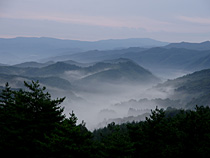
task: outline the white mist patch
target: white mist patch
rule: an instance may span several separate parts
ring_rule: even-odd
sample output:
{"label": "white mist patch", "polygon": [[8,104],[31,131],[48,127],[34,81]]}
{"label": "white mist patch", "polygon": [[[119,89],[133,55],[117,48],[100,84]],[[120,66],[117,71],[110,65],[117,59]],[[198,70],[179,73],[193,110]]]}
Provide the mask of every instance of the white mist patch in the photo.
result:
{"label": "white mist patch", "polygon": [[101,72],[106,71],[112,69],[110,68],[106,68],[99,71],[89,72],[87,72],[83,70],[77,70],[65,71],[63,75],[63,78],[69,80],[67,81],[73,82],[81,79],[95,74]]}
{"label": "white mist patch", "polygon": [[169,79],[173,79],[183,76],[187,74],[192,73],[192,71],[183,70],[179,69],[173,69],[169,68],[171,69],[165,68],[157,69],[151,68],[153,69],[149,69],[154,75],[158,77],[163,81],[165,81]]}
{"label": "white mist patch", "polygon": [[75,81],[82,78],[82,77],[86,75],[80,71],[76,70],[71,70],[73,71],[65,71],[63,77],[64,78],[70,81],[71,83],[71,81]]}
{"label": "white mist patch", "polygon": [[[163,99],[167,98],[167,94],[171,90],[165,91],[160,91],[157,89],[151,88],[155,85],[141,85],[133,84],[126,85],[122,83],[117,85],[113,84],[103,83],[104,84],[87,85],[90,89],[87,91],[77,91],[75,94],[83,100],[74,100],[70,102],[64,102],[66,116],[73,110],[78,118],[80,123],[83,119],[86,123],[86,126],[90,129],[96,128],[98,124],[106,119],[127,117],[129,109],[133,106],[122,107],[118,106],[113,106],[113,105],[131,100],[132,99],[138,100],[146,98],[148,99],[163,98]],[[138,108],[141,109],[154,109],[156,104],[149,106],[145,104]]]}

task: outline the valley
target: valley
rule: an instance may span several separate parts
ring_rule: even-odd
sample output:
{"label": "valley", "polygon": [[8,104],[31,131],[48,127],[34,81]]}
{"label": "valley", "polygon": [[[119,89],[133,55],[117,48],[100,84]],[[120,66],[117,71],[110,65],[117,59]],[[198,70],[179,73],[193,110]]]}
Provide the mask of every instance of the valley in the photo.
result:
{"label": "valley", "polygon": [[199,44],[191,43],[177,43],[156,47],[132,47],[109,50],[90,50],[82,52],[72,53],[67,53],[64,55],[57,56],[52,53],[50,57],[37,60],[23,62],[10,65],[1,64],[0,69],[0,86],[3,87],[7,81],[12,88],[24,88],[24,81],[29,82],[32,80],[39,81],[42,86],[46,86],[52,97],[67,97],[62,105],[65,109],[64,113],[67,115],[73,110],[78,117],[80,122],[83,120],[87,123],[87,128],[92,129],[104,126],[113,121],[117,123],[121,123],[134,120],[138,121],[142,120],[149,115],[151,109],[155,109],[157,107],[166,109],[169,107],[187,109],[192,109],[196,106],[206,105],[210,104],[209,96],[210,92],[209,88],[210,84],[210,65],[208,60],[210,55],[209,42],[204,42]]}
{"label": "valley", "polygon": [[208,158],[210,154],[210,6],[210,0],[100,0],[0,0],[0,153],[9,157],[40,158],[159,158],[174,158],[191,157]]}

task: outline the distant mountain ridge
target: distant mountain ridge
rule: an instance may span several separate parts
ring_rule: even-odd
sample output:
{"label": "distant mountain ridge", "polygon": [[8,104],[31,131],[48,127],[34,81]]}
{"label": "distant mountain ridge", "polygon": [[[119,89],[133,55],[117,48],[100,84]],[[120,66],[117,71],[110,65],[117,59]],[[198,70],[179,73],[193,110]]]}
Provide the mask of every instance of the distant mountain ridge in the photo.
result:
{"label": "distant mountain ridge", "polygon": [[55,61],[70,60],[68,59],[80,62],[85,62],[87,63],[92,62],[96,62],[106,60],[110,60],[120,58],[124,55],[122,54],[128,53],[139,52],[147,50],[149,48],[134,47],[131,47],[123,49],[109,50],[93,50],[82,52],[77,53],[73,54],[68,54],[56,56],[48,58],[42,60],[43,62],[50,61]]}
{"label": "distant mountain ridge", "polygon": [[7,64],[16,64],[21,62],[32,61],[36,61],[45,58],[61,55],[70,54],[92,50],[109,50],[118,48],[139,47],[145,47],[164,46],[168,44],[167,42],[161,42],[156,40],[145,38],[120,39],[116,39],[96,41],[85,41],[71,40],[67,40],[51,38],[43,37],[39,38],[33,37],[19,37],[15,38],[8,39],[0,38],[0,63]]}
{"label": "distant mountain ridge", "polygon": [[206,63],[206,64],[202,66],[201,64],[197,70],[197,61],[210,55],[210,50],[201,51],[195,50],[191,50],[183,48],[172,48],[166,49],[168,48],[152,48],[138,53],[127,53],[123,55],[125,57],[133,60],[145,67],[148,68],[166,68],[173,69],[188,70],[192,71],[199,70],[207,68],[210,68],[210,63]]}
{"label": "distant mountain ridge", "polygon": [[[203,69],[210,68],[210,42],[208,41],[200,43],[187,43],[189,42],[173,43],[169,44],[165,42],[161,42],[154,40],[145,38],[117,39],[110,40],[92,41],[94,42],[87,41],[65,40],[44,37],[40,38],[32,38],[18,37],[20,38],[8,39],[0,39],[0,63],[6,63],[13,64],[14,62],[21,63],[21,65],[14,65],[20,67],[27,67],[28,64],[31,67],[43,67],[49,65],[47,62],[54,62],[70,60],[69,61],[70,64],[72,60],[75,62],[89,63],[93,63],[106,60],[111,60],[121,58],[125,58],[130,59],[134,61],[140,65],[146,68],[151,70],[156,69],[165,69],[165,68],[178,70],[191,71],[201,70]],[[26,63],[22,64],[22,61],[37,61],[45,63]],[[77,66],[89,66],[86,64],[77,64]],[[73,63],[74,65],[77,63]]]}
{"label": "distant mountain ridge", "polygon": [[26,62],[18,64],[13,65],[14,67],[27,68],[28,67],[41,68],[52,64],[56,62],[51,61],[44,63],[40,63],[33,61],[31,62]]}
{"label": "distant mountain ridge", "polygon": [[[10,81],[15,82],[14,78],[18,79],[23,78],[20,80],[24,80],[24,78],[27,80],[31,78],[39,80],[45,83],[48,79],[52,86],[64,88],[66,87],[60,83],[55,84],[58,82],[69,83],[66,85],[71,85],[71,83],[80,83],[80,85],[87,85],[91,82],[92,83],[96,82],[117,83],[123,83],[121,82],[128,83],[136,82],[143,84],[147,83],[151,83],[161,81],[147,70],[135,63],[130,59],[120,58],[120,59],[98,62],[97,63],[84,66],[80,63],[72,61],[54,62],[43,63],[31,62],[24,63],[12,66],[0,66],[0,78],[6,75],[13,80]],[[5,85],[2,82],[1,85]]]}
{"label": "distant mountain ridge", "polygon": [[125,58],[130,59],[134,61],[140,65],[151,70],[156,69],[173,69],[191,71],[201,70],[203,69],[210,68],[210,50],[196,50],[181,48],[169,48],[161,47],[147,48],[149,49],[144,48],[140,48],[134,47],[136,48],[130,48],[119,50],[114,50],[100,51],[96,50],[73,54],[64,56],[60,56],[56,59],[56,56],[54,59],[56,60],[60,59],[64,59],[64,57],[67,61],[69,59],[74,60],[80,62],[86,62],[88,63],[93,62],[97,62],[105,60],[111,60],[121,58]]}
{"label": "distant mountain ridge", "polygon": [[167,48],[182,48],[194,50],[202,50],[200,51],[206,50],[210,50],[210,41],[204,41],[206,42],[196,43],[183,42],[179,43],[172,43],[164,47]]}

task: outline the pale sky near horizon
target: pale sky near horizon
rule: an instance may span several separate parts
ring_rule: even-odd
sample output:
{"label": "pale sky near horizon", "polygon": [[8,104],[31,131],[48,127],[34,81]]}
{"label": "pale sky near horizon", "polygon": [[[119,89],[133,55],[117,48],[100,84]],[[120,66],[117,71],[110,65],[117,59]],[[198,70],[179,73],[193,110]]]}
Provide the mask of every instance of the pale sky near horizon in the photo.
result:
{"label": "pale sky near horizon", "polygon": [[200,42],[210,40],[210,0],[0,0],[0,38],[9,38],[22,36],[25,37],[49,37],[65,39],[84,40],[92,41],[106,39],[142,38],[152,38],[158,40],[169,42],[179,42],[183,41],[194,42]]}

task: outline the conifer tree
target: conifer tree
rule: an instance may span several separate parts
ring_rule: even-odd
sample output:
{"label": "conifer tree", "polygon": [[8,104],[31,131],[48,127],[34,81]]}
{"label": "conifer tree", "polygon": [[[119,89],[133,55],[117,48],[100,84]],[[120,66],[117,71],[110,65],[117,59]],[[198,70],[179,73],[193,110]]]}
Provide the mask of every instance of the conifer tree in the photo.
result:
{"label": "conifer tree", "polygon": [[63,113],[63,109],[58,105],[63,102],[65,98],[62,98],[54,100],[51,99],[51,95],[47,92],[44,92],[46,88],[45,87],[41,88],[39,83],[39,81],[30,83],[24,82],[26,90],[21,89],[17,90],[11,90],[8,83],[6,84],[5,89],[2,90],[0,97],[0,152],[27,153],[36,153],[40,151],[39,144],[45,139],[45,135],[47,135],[51,133],[61,121],[63,121],[65,117]]}

